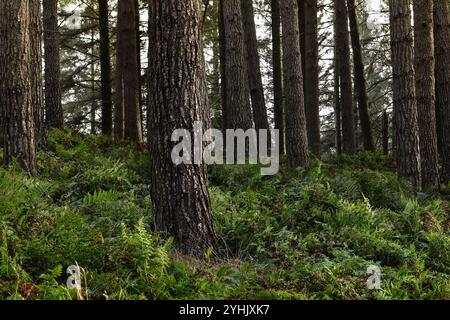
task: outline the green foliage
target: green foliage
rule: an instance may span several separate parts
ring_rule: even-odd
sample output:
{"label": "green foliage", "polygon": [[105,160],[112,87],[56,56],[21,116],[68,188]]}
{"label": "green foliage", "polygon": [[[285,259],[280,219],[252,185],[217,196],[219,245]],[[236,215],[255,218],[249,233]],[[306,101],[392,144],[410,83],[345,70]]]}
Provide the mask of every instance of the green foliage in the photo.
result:
{"label": "green foliage", "polygon": [[[316,161],[308,170],[289,170],[284,167],[276,177],[262,177],[257,166],[214,166],[209,169],[210,187],[216,232],[219,238],[221,261],[206,257],[204,262],[179,255],[174,249],[170,239],[165,240],[151,230],[152,220],[148,172],[148,154],[128,145],[117,145],[108,138],[77,135],[72,132],[52,131],[48,140],[49,151],[39,153],[40,176],[31,178],[16,168],[0,168],[0,299],[182,299],[429,299],[450,298],[450,239],[448,214],[450,205],[445,189],[442,195],[416,195],[407,183],[398,179],[392,170],[392,160],[377,154],[366,153],[353,157],[328,158],[323,162]],[[82,269],[82,289],[79,293],[66,288],[66,268],[78,264]],[[366,270],[372,265],[382,270],[382,286],[380,290],[368,290]]]}

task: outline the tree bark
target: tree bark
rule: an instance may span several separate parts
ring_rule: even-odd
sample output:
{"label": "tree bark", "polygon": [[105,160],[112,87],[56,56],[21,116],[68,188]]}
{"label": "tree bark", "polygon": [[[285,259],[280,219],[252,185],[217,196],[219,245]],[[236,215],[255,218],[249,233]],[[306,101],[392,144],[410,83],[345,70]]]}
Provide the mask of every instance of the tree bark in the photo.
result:
{"label": "tree bark", "polygon": [[355,137],[354,114],[354,108],[352,88],[349,35],[348,22],[348,15],[345,1],[335,0],[335,6],[337,35],[337,48],[339,59],[340,90],[341,98],[342,128],[343,152],[349,154],[355,154]]}
{"label": "tree bark", "polygon": [[52,128],[63,129],[64,125],[63,112],[61,98],[60,75],[60,37],[58,25],[58,7],[57,0],[43,0],[43,14],[44,36],[45,66],[45,104],[46,128]]}
{"label": "tree bark", "polygon": [[391,43],[392,51],[393,79],[394,111],[394,117],[395,139],[397,163],[397,168],[399,175],[408,179],[416,189],[421,190],[421,168],[419,138],[417,104],[416,99],[413,49],[413,45],[410,0],[389,0],[390,12]]}
{"label": "tree bark", "polygon": [[336,13],[335,11],[334,22],[334,99],[335,119],[336,151],[338,155],[342,155],[342,119],[340,89],[340,82],[339,63],[338,44],[337,46],[338,41],[337,34],[337,26]]}
{"label": "tree bark", "polygon": [[98,0],[99,10],[99,23],[100,45],[101,82],[101,87],[102,107],[101,111],[102,115],[101,125],[102,123],[102,135],[112,135],[112,90],[111,69],[110,50],[109,27],[109,9],[107,0]]}
{"label": "tree bark", "polygon": [[280,0],[280,6],[283,36],[283,52],[284,80],[286,111],[286,132],[287,162],[289,166],[294,167],[305,166],[309,163],[307,132],[306,131],[306,119],[304,105],[303,82],[300,46],[299,25],[297,15],[291,13],[298,10],[296,0]]}
{"label": "tree bark", "polygon": [[422,172],[422,182],[424,187],[431,187],[437,189],[439,186],[439,161],[437,138],[435,101],[435,73],[434,47],[433,24],[433,0],[414,0],[414,36],[416,83],[416,90],[418,113],[419,130]]}
{"label": "tree bark", "polygon": [[116,116],[117,131],[116,138],[121,138],[120,130],[123,126],[123,138],[138,143],[142,143],[142,132],[141,117],[139,105],[139,74],[137,56],[135,0],[119,0],[118,13],[117,34],[118,32],[116,75],[116,107],[117,109]]}
{"label": "tree bark", "polygon": [[173,130],[182,128],[192,131],[194,127],[194,121],[210,122],[206,117],[208,108],[201,29],[202,16],[200,0],[155,0],[156,18],[155,48],[156,52],[155,70],[156,89],[153,93],[153,107],[149,113],[149,128],[152,138],[150,142],[151,158],[153,212],[157,230],[174,237],[175,246],[184,253],[202,258],[206,250],[217,247],[213,227],[210,201],[208,193],[206,167],[202,165],[174,165],[171,160],[171,152],[176,143],[170,141]]}
{"label": "tree bark", "polygon": [[[306,1],[308,0],[297,0],[298,8],[299,31],[300,35],[300,47],[302,66],[302,72],[305,72],[306,68],[306,17],[307,19],[305,10],[306,6]],[[304,78],[304,73],[303,76]]]}
{"label": "tree bark", "polygon": [[320,156],[320,142],[321,138],[320,133],[320,121],[319,98],[319,54],[318,31],[318,0],[305,0],[305,66],[304,74],[305,80],[305,108],[309,148],[316,156]]}
{"label": "tree bark", "polygon": [[359,26],[356,11],[356,0],[347,0],[347,4],[349,15],[351,39],[353,54],[355,85],[358,103],[359,117],[363,139],[364,149],[367,151],[375,151],[375,145],[373,140],[372,129],[369,112],[369,103],[367,93],[367,89],[364,64],[360,37]]}
{"label": "tree bark", "polygon": [[33,89],[33,72],[36,68],[35,64],[41,62],[35,60],[36,56],[32,52],[33,41],[30,29],[30,8],[28,0],[19,0],[15,1],[0,1],[0,33],[2,37],[2,44],[0,48],[0,108],[4,138],[3,163],[8,164],[15,160],[24,170],[33,175],[37,173],[36,164],[35,135],[33,112],[33,97],[35,93]]}
{"label": "tree bark", "polygon": [[438,121],[439,143],[443,161],[442,181],[447,184],[450,180],[450,32],[448,19],[449,15],[449,5],[447,0],[434,0],[434,27],[435,49],[435,56],[436,102],[436,108]]}
{"label": "tree bark", "polygon": [[280,13],[279,0],[271,0],[272,28],[272,54],[273,76],[273,93],[274,115],[274,125],[275,129],[279,130],[280,144],[280,154],[285,155],[285,125],[284,114],[283,95],[282,72],[281,36],[281,28]]}
{"label": "tree bark", "polygon": [[240,129],[247,130],[253,128],[253,120],[252,111],[249,99],[250,93],[248,83],[248,73],[246,59],[246,52],[244,38],[244,32],[241,8],[240,0],[226,0],[222,2],[224,32],[225,50],[225,64],[226,114],[226,118],[225,129]]}
{"label": "tree bark", "polygon": [[250,93],[252,103],[253,117],[256,129],[269,129],[269,125],[265,100],[264,91],[262,80],[260,61],[254,16],[253,4],[252,0],[241,0],[245,41],[248,70],[248,77]]}

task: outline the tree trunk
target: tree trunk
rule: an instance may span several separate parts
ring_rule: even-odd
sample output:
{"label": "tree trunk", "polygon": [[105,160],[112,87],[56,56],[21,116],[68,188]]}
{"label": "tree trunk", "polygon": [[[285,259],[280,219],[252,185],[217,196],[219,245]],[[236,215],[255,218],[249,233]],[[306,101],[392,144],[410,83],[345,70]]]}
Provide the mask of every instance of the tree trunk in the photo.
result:
{"label": "tree trunk", "polygon": [[33,112],[34,92],[32,83],[34,75],[32,73],[38,67],[33,64],[41,62],[36,60],[36,55],[32,53],[33,39],[30,30],[30,15],[31,11],[28,0],[19,0],[15,1],[0,1],[0,33],[2,37],[2,44],[0,48],[0,109],[4,139],[3,158],[4,164],[9,164],[16,159],[24,170],[33,175],[37,173],[36,164],[35,135]]}
{"label": "tree trunk", "polygon": [[138,143],[142,143],[142,130],[139,103],[139,74],[137,57],[135,0],[119,0],[117,30],[118,38],[117,44],[116,85],[116,106],[117,110],[116,115],[117,132],[116,137],[120,139],[121,135],[120,130],[123,126],[123,138]]}
{"label": "tree trunk", "polygon": [[343,149],[344,153],[351,154],[355,154],[355,138],[354,115],[354,110],[351,73],[350,53],[349,42],[348,16],[345,1],[335,0],[337,39],[337,48],[339,59],[340,90],[341,98],[342,126],[342,133]]}
{"label": "tree trunk", "polygon": [[414,0],[414,36],[416,83],[416,90],[418,113],[420,148],[422,171],[422,182],[424,187],[438,188],[439,184],[439,171],[436,120],[435,97],[435,73],[434,47],[433,24],[433,0]]}
{"label": "tree trunk", "polygon": [[156,14],[156,37],[155,46],[156,54],[155,69],[156,89],[153,94],[153,107],[150,112],[149,128],[152,138],[150,142],[151,158],[153,212],[157,231],[165,232],[174,238],[175,246],[184,253],[202,258],[209,248],[217,248],[213,226],[210,201],[208,193],[206,169],[205,165],[174,165],[171,160],[171,152],[176,143],[170,141],[173,129],[187,129],[192,133],[195,121],[209,122],[205,116],[208,110],[201,28],[202,14],[200,0],[157,0],[155,4]]}
{"label": "tree trunk", "polygon": [[265,101],[264,90],[262,80],[260,61],[254,16],[254,12],[252,0],[241,0],[245,39],[247,57],[249,86],[252,104],[253,116],[256,129],[269,129],[269,125]]}
{"label": "tree trunk", "polygon": [[45,100],[46,128],[52,128],[63,129],[64,124],[63,113],[61,98],[60,75],[60,37],[58,25],[58,7],[57,0],[43,0],[43,14],[44,36],[45,66]]}
{"label": "tree trunk", "polygon": [[349,15],[350,26],[353,55],[354,68],[355,86],[358,102],[359,118],[363,139],[364,149],[367,151],[374,151],[375,149],[372,132],[372,128],[370,120],[366,81],[362,50],[360,36],[358,21],[356,11],[356,0],[347,0],[347,4]]}
{"label": "tree trunk", "polygon": [[319,54],[318,31],[318,0],[307,0],[305,3],[305,66],[304,74],[305,80],[305,106],[308,140],[309,146],[311,150],[316,156],[320,156],[320,121],[319,98]]}
{"label": "tree trunk", "polygon": [[[306,1],[308,0],[297,0],[298,8],[299,31],[300,35],[300,47],[302,66],[302,71],[305,72],[306,68],[306,19],[307,19],[305,10],[306,6]],[[303,76],[304,78],[304,73]]]}
{"label": "tree trunk", "polygon": [[34,61],[31,66],[33,68],[31,73],[32,77],[32,100],[34,120],[35,136],[36,142],[41,145],[45,145],[44,114],[44,102],[43,95],[44,97],[42,75],[42,37],[43,33],[41,4],[40,0],[29,0],[30,12],[30,33],[32,45],[31,46],[31,51],[32,61]]}
{"label": "tree trunk", "polygon": [[411,23],[411,9],[409,0],[389,0],[390,12],[390,18],[393,76],[394,114],[395,141],[398,173],[409,180],[417,190],[421,190],[421,169],[417,106],[415,88],[415,81],[414,68],[412,28]]}
{"label": "tree trunk", "polygon": [[296,0],[280,0],[280,6],[283,36],[283,54],[284,76],[284,82],[286,105],[286,132],[287,162],[290,167],[297,167],[307,165],[309,161],[305,111],[304,106],[303,82],[299,33],[299,26],[297,14],[292,14],[292,11],[296,12],[298,8]]}
{"label": "tree trunk", "polygon": [[111,68],[110,51],[109,28],[109,15],[108,0],[98,0],[99,10],[99,22],[100,44],[101,79],[102,113],[102,135],[112,135],[112,91]]}
{"label": "tree trunk", "polygon": [[222,2],[224,32],[225,52],[225,63],[226,115],[225,129],[240,129],[247,130],[253,128],[253,120],[251,107],[249,99],[250,95],[248,83],[248,76],[246,60],[246,52],[244,38],[244,32],[240,0],[226,0]]}
{"label": "tree trunk", "polygon": [[442,181],[447,184],[450,180],[450,30],[448,25],[449,9],[449,5],[447,0],[434,0],[434,29],[436,70],[435,68],[436,90],[436,108],[438,121],[439,143],[443,159],[443,164]]}
{"label": "tree trunk", "polygon": [[272,53],[273,75],[273,93],[274,115],[274,123],[275,129],[279,130],[280,144],[280,155],[285,155],[285,124],[284,115],[283,96],[282,73],[281,39],[281,28],[280,13],[279,0],[271,0],[272,22]]}
{"label": "tree trunk", "polygon": [[339,61],[337,31],[336,17],[335,13],[334,22],[334,81],[334,99],[335,119],[336,151],[338,155],[342,155],[342,128],[341,108],[340,85]]}
{"label": "tree trunk", "polygon": [[222,126],[225,135],[225,132],[227,124],[227,91],[226,84],[227,86],[226,73],[226,46],[224,25],[223,6],[223,0],[219,0],[218,16],[219,22],[218,20],[219,28],[219,40],[220,62],[220,72],[221,94],[221,99],[222,121]]}

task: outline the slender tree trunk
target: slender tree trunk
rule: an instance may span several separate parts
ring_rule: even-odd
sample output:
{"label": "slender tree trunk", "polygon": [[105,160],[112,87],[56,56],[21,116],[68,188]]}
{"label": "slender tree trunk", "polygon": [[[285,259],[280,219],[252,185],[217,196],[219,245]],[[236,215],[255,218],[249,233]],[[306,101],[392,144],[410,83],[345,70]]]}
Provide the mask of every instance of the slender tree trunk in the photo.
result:
{"label": "slender tree trunk", "polygon": [[318,31],[318,0],[305,0],[305,7],[305,68],[304,72],[305,82],[305,106],[308,140],[309,146],[312,152],[319,157],[320,153],[320,121],[319,98],[319,54]]}
{"label": "slender tree trunk", "polygon": [[415,88],[415,83],[413,49],[413,42],[411,20],[410,0],[389,0],[390,12],[390,18],[393,76],[394,112],[395,143],[396,147],[397,165],[399,175],[409,179],[415,188],[421,190],[421,169],[417,106]]}
{"label": "slender tree trunk", "polygon": [[260,61],[254,16],[253,4],[252,0],[241,0],[244,25],[245,40],[247,56],[248,72],[249,86],[252,104],[253,116],[256,129],[269,129],[269,125],[265,101],[264,90],[262,80]]}
{"label": "slender tree trunk", "polygon": [[111,68],[110,51],[109,28],[109,9],[107,0],[98,0],[99,10],[99,22],[100,46],[101,81],[102,112],[102,135],[112,135],[112,91]]}
{"label": "slender tree trunk", "polygon": [[334,22],[334,40],[335,44],[334,45],[334,100],[335,118],[336,150],[338,155],[342,155],[342,123],[341,118],[342,120],[340,89],[340,76],[339,69],[340,71],[339,64],[338,44],[337,32],[336,15],[335,13]]}
{"label": "slender tree trunk", "polygon": [[422,172],[422,181],[424,187],[429,187],[438,188],[439,184],[439,165],[438,160],[439,158],[438,151],[436,121],[435,96],[435,71],[434,48],[433,23],[433,0],[414,0],[414,36],[416,83],[416,90],[417,100],[419,129]]}
{"label": "slender tree trunk", "polygon": [[[123,134],[124,139],[141,143],[142,141],[142,130],[139,103],[139,74],[137,57],[136,28],[135,0],[119,0],[118,15],[118,33],[117,56],[118,60],[116,66],[116,108],[118,108],[116,115],[116,123],[118,127],[116,138],[120,138],[121,117],[124,129]],[[124,110],[121,116],[121,110]]]}
{"label": "slender tree trunk", "polygon": [[36,164],[35,135],[33,112],[33,97],[35,93],[33,89],[33,72],[38,67],[34,65],[41,62],[36,60],[36,55],[32,53],[33,39],[30,30],[30,11],[29,1],[25,0],[16,1],[0,1],[0,33],[2,37],[2,44],[0,48],[0,112],[4,137],[3,162],[9,165],[15,158],[24,170],[33,175],[37,173]]}
{"label": "slender tree trunk", "polygon": [[274,123],[275,129],[279,130],[280,144],[280,153],[281,155],[285,154],[285,130],[284,111],[283,100],[282,67],[281,40],[281,28],[280,13],[279,0],[271,0],[272,22],[272,54],[273,76],[273,92],[274,114]]}
{"label": "slender tree trunk", "polygon": [[286,105],[286,130],[287,162],[290,167],[306,166],[309,161],[307,136],[306,127],[306,119],[304,106],[303,83],[299,33],[299,28],[298,17],[292,11],[297,12],[297,0],[280,0],[280,6],[283,36],[283,54],[284,76],[284,82]]}
{"label": "slender tree trunk", "polygon": [[224,32],[225,50],[225,65],[226,113],[226,118],[225,129],[241,129],[245,130],[253,128],[253,120],[251,107],[249,99],[250,93],[248,83],[248,75],[246,59],[246,52],[244,38],[244,32],[241,8],[240,0],[226,0],[222,2]]}
{"label": "slender tree trunk", "polygon": [[61,98],[60,75],[60,37],[58,25],[58,7],[57,0],[43,0],[43,14],[44,36],[45,66],[45,102],[46,124],[47,128],[52,128],[63,129],[64,124]]}
{"label": "slender tree trunk", "polygon": [[44,99],[42,69],[42,40],[43,32],[42,19],[41,0],[29,0],[30,12],[30,34],[32,43],[31,48],[32,61],[34,61],[31,66],[33,69],[31,73],[32,77],[32,100],[34,120],[35,135],[36,143],[43,145],[45,144],[44,115]]}
{"label": "slender tree trunk", "polygon": [[[202,14],[200,0],[156,0],[156,37],[155,46],[156,54],[155,69],[156,89],[153,93],[153,107],[150,112],[149,129],[153,138],[150,142],[151,158],[153,212],[157,231],[165,232],[174,238],[175,246],[184,253],[203,258],[206,250],[217,247],[213,227],[211,208],[207,185],[206,167],[202,165],[173,164],[171,160],[171,152],[176,143],[170,141],[173,130],[182,128],[193,131],[195,121],[209,122],[205,117],[208,108],[201,29]],[[171,85],[176,83],[176,91]]]}
{"label": "slender tree trunk", "polygon": [[369,112],[369,103],[367,94],[367,90],[365,73],[361,43],[360,37],[359,26],[356,11],[356,0],[347,0],[347,4],[349,15],[351,38],[353,54],[354,68],[355,86],[357,97],[360,123],[363,139],[364,149],[367,151],[375,151],[375,145],[373,140],[372,129]]}
{"label": "slender tree trunk", "polygon": [[449,15],[449,5],[447,0],[434,0],[434,27],[435,49],[435,59],[436,63],[435,67],[436,91],[436,108],[438,121],[439,143],[443,161],[443,166],[442,181],[447,184],[450,180],[450,32],[448,19]]}
{"label": "slender tree trunk", "polygon": [[143,98],[142,89],[141,72],[142,68],[141,57],[141,42],[140,19],[140,7],[139,0],[135,0],[135,22],[136,26],[135,31],[136,29],[136,51],[138,70],[138,93],[139,113],[140,123],[141,129],[143,124],[142,122],[143,116],[143,103],[142,96]]}
{"label": "slender tree trunk", "polygon": [[221,94],[221,99],[222,121],[222,127],[225,134],[226,127],[228,122],[227,119],[227,109],[228,111],[227,102],[227,90],[226,85],[227,87],[226,72],[226,50],[225,31],[223,11],[223,0],[219,0],[218,17],[219,21],[219,34],[220,66],[220,72]]}
{"label": "slender tree trunk", "polygon": [[342,125],[342,129],[343,151],[348,154],[355,154],[355,137],[354,114],[354,110],[351,73],[350,53],[349,40],[348,17],[347,9],[345,1],[335,0],[336,21],[337,35],[337,48],[339,59],[340,89],[341,99]]}

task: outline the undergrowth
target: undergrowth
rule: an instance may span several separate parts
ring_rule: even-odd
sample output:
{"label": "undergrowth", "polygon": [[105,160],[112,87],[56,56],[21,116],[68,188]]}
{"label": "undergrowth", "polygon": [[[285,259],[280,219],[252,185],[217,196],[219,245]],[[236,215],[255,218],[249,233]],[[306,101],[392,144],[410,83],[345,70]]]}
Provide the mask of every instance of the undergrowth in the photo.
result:
{"label": "undergrowth", "polygon": [[[450,299],[450,245],[448,188],[444,188],[442,194],[416,194],[406,182],[397,178],[392,160],[376,153],[366,153],[352,157],[334,157],[315,162],[306,170],[290,170],[283,168],[277,176],[262,177],[257,166],[214,166],[209,169],[210,188],[216,229],[222,259],[199,261],[177,254],[170,239],[162,239],[152,231],[149,167],[149,155],[138,148],[117,144],[105,137],[83,136],[70,132],[52,131],[48,139],[48,149],[38,154],[39,176],[31,179],[16,167],[0,168],[0,299],[155,299]],[[82,270],[82,290],[78,294],[66,286],[66,268],[77,264]],[[374,265],[381,270],[381,289],[371,290],[367,288],[368,269]]]}

